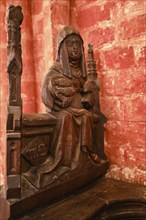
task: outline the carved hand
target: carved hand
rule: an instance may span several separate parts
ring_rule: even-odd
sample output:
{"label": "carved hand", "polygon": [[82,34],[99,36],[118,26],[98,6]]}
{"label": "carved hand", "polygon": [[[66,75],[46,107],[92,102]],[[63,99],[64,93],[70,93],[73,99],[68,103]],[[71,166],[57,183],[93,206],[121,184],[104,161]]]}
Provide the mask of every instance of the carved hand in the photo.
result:
{"label": "carved hand", "polygon": [[99,90],[99,87],[96,81],[94,80],[87,80],[84,85],[83,91],[86,93],[96,91],[94,90]]}
{"label": "carved hand", "polygon": [[95,101],[94,93],[92,92],[93,93],[88,93],[84,94],[82,98],[82,102],[85,108],[86,109],[90,109],[93,105],[94,107]]}

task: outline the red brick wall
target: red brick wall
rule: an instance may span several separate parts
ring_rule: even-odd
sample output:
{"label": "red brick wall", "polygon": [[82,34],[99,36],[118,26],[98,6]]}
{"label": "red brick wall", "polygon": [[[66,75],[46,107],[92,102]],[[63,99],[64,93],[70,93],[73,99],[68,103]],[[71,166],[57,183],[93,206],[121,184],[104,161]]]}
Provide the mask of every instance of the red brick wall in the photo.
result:
{"label": "red brick wall", "polygon": [[145,67],[145,60],[146,50],[144,32],[146,28],[145,23],[146,18],[145,13],[145,0],[85,0],[79,1],[72,1],[71,9],[72,12],[71,21],[74,26],[79,29],[85,41],[86,48],[89,41],[94,45],[95,54],[101,89],[101,104],[102,110],[108,118],[108,122],[106,126],[106,139],[105,148],[110,164],[110,168],[107,176],[133,182],[146,183],[146,114],[144,100],[144,95],[146,91],[146,79],[144,65]]}
{"label": "red brick wall", "polygon": [[58,32],[64,25],[69,25],[69,18],[70,20],[69,13],[69,7],[70,5],[68,0],[60,0],[62,1],[56,0],[51,1],[49,0],[45,1],[39,0],[33,0],[32,3],[32,19],[33,27],[32,25],[33,31],[33,42],[34,54],[33,52],[34,59],[35,71],[36,83],[35,87],[36,91],[36,98],[37,96],[36,102],[37,112],[41,112],[45,111],[44,106],[41,101],[40,96],[40,91],[42,83],[42,81],[50,66],[52,65],[53,61],[56,57],[56,40]]}
{"label": "red brick wall", "polygon": [[102,110],[108,118],[108,122],[106,126],[106,133],[105,148],[110,164],[110,168],[107,176],[128,181],[144,184],[146,162],[145,159],[146,155],[145,146],[145,128],[144,95],[146,89],[144,81],[146,80],[144,70],[146,49],[145,45],[144,32],[145,28],[144,23],[144,0],[48,0],[0,0],[0,14],[1,18],[0,27],[1,32],[0,35],[0,80],[0,141],[0,179],[4,173],[5,145],[6,104],[8,85],[6,70],[6,28],[5,15],[8,4],[21,5],[23,9],[24,19],[22,26],[23,73],[22,80],[22,92],[24,112],[43,112],[45,111],[40,99],[40,90],[44,76],[56,55],[56,37],[59,30],[65,25],[71,25],[78,29],[81,33],[85,42],[85,49],[87,52],[87,45],[90,41],[94,46],[95,55],[101,90],[101,104]]}

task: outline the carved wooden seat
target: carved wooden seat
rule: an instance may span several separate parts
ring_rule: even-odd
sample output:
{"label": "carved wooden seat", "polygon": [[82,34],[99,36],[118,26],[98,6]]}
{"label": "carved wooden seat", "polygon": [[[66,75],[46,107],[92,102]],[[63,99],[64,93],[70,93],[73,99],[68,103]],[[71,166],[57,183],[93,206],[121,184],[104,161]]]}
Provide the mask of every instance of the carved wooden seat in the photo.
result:
{"label": "carved wooden seat", "polygon": [[[101,175],[105,173],[108,167],[108,161],[106,161],[106,156],[104,152],[103,134],[104,130],[104,124],[107,119],[99,110],[99,117],[94,119],[94,129],[97,134],[97,143],[93,143],[97,146],[95,152],[99,153],[100,158],[104,160],[101,164],[94,165],[94,163],[89,160],[85,166],[81,164],[78,169],[68,172],[67,167],[57,168],[50,175],[48,171],[41,173],[37,170],[41,170],[42,166],[48,168],[50,160],[54,160],[49,150],[52,147],[50,138],[53,132],[55,132],[55,126],[57,122],[57,118],[49,113],[43,114],[35,113],[27,114],[23,112],[23,102],[21,96],[21,80],[22,68],[21,45],[21,25],[23,18],[22,10],[20,6],[15,7],[11,5],[8,10],[7,18],[8,24],[8,68],[7,68],[9,83],[9,96],[7,110],[7,167],[6,182],[7,186],[5,194],[10,215],[19,214],[36,207],[45,202],[51,201],[84,185]],[[93,58],[93,51],[90,50],[89,62],[88,65],[95,66]],[[26,203],[30,206],[24,206],[23,209],[19,209],[21,205]],[[17,211],[14,213],[14,207],[17,207]],[[83,172],[79,172],[81,168]]]}
{"label": "carved wooden seat", "polygon": [[[97,147],[96,151],[98,152],[100,157],[104,160],[101,164],[94,165],[90,160],[85,166],[81,173],[79,170],[81,166],[76,170],[71,172],[67,172],[66,167],[62,169],[58,169],[52,172],[52,180],[48,174],[48,172],[39,174],[38,170],[42,165],[48,167],[49,161],[52,156],[49,152],[51,145],[51,141],[50,139],[53,132],[55,132],[55,126],[57,122],[57,118],[49,113],[44,114],[34,113],[29,114],[23,113],[23,104],[21,96],[21,80],[22,68],[21,45],[21,29],[20,27],[23,20],[23,15],[20,6],[15,7],[11,5],[8,10],[8,15],[7,19],[8,23],[8,70],[7,68],[9,83],[9,96],[7,109],[8,113],[7,118],[7,167],[6,182],[7,186],[5,194],[6,198],[1,199],[9,211],[6,215],[11,216],[23,213],[36,207],[43,203],[53,200],[67,193],[69,193],[95,179],[106,172],[108,165],[108,161],[106,161],[106,156],[104,152],[103,134],[104,130],[104,124],[107,119],[99,110],[99,117],[94,119],[94,129],[97,134],[97,143],[94,143]],[[92,59],[93,53],[91,50],[90,53]],[[95,65],[93,61],[93,65]]]}

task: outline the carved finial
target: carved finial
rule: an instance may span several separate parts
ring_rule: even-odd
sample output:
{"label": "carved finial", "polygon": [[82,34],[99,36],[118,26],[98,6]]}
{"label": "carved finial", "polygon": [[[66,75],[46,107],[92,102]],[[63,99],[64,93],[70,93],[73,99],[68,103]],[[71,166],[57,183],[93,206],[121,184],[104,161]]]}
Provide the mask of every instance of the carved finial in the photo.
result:
{"label": "carved finial", "polygon": [[10,5],[8,9],[7,19],[8,27],[8,64],[7,72],[10,73],[12,72],[12,67],[15,65],[17,68],[19,73],[23,72],[22,71],[22,66],[21,49],[21,38],[20,25],[22,24],[23,18],[22,9],[20,6],[16,6]]}
{"label": "carved finial", "polygon": [[9,21],[10,20],[14,20],[18,22],[20,26],[22,24],[23,18],[22,10],[21,6],[16,6],[16,7],[12,5],[10,5],[8,9],[7,20]]}
{"label": "carved finial", "polygon": [[20,74],[22,73],[22,66],[21,47],[21,30],[20,25],[22,24],[23,18],[22,9],[20,6],[16,6],[10,5],[8,9],[7,19],[8,31],[8,36],[7,55],[7,71],[9,74],[9,104],[7,105],[14,106],[21,106],[21,78]]}

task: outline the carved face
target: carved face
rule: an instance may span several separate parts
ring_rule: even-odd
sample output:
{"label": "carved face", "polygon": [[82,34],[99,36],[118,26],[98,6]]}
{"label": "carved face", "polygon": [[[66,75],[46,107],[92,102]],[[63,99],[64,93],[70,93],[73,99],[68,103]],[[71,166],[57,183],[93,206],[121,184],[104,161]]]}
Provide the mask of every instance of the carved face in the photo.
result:
{"label": "carved face", "polygon": [[82,46],[82,42],[79,36],[77,35],[71,35],[66,38],[66,42],[67,50],[69,58],[75,59],[79,59],[81,56],[82,52],[81,48]]}

